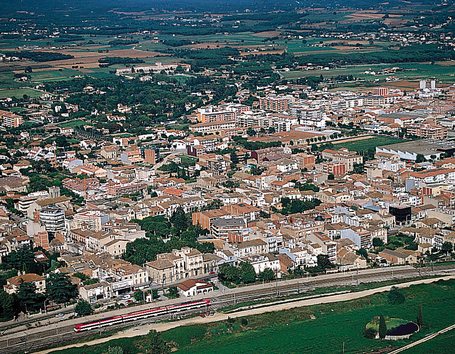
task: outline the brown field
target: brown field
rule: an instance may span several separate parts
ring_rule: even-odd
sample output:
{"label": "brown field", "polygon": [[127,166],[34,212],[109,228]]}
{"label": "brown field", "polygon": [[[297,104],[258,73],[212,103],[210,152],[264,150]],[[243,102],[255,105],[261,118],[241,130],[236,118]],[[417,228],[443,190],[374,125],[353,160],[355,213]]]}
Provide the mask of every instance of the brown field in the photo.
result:
{"label": "brown field", "polygon": [[331,43],[346,45],[355,45],[360,44],[365,45],[369,45],[369,41],[365,40],[330,40],[332,41],[327,41],[323,43],[326,44],[333,44]]}
{"label": "brown field", "polygon": [[366,52],[377,51],[377,49],[376,48],[368,47],[362,47],[344,46],[336,46],[332,47],[335,48],[337,50],[345,52],[352,52],[356,51],[357,52],[361,51],[362,52]]}
{"label": "brown field", "polygon": [[241,56],[258,55],[276,54],[280,54],[280,55],[284,53],[284,50],[282,49],[280,50],[271,50],[267,51],[251,52],[241,52],[240,54]]}
{"label": "brown field", "polygon": [[455,60],[450,60],[452,61],[437,61],[436,63],[437,65],[446,66],[455,66]]}
{"label": "brown field", "polygon": [[264,38],[270,38],[279,36],[282,33],[278,31],[266,31],[262,32],[254,33],[253,36]]}
{"label": "brown field", "polygon": [[347,16],[347,18],[353,20],[353,21],[360,20],[381,19],[386,14],[383,14],[371,11],[359,11],[357,12],[356,12]]}
{"label": "brown field", "polygon": [[225,47],[229,45],[229,43],[221,42],[205,42],[203,43],[197,43],[185,46],[181,46],[184,48],[197,49],[212,49]]}
{"label": "brown field", "polygon": [[417,89],[419,86],[419,82],[417,81],[400,80],[400,81],[389,82],[384,84],[386,86],[393,87],[401,89]]}
{"label": "brown field", "polygon": [[54,52],[71,55],[75,57],[72,59],[52,61],[48,63],[54,67],[61,68],[71,68],[74,66],[78,66],[81,68],[96,68],[99,66],[98,59],[106,57],[118,57],[141,58],[141,59],[148,58],[166,55],[161,53],[155,52],[150,52],[133,49],[111,50],[106,53],[102,53],[91,51],[78,51],[66,49],[64,50],[55,50]]}

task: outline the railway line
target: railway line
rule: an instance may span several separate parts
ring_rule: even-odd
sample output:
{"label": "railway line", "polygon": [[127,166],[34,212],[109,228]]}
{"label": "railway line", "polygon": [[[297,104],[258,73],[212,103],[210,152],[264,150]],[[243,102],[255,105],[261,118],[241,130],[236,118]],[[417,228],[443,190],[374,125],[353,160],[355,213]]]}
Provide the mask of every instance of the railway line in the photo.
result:
{"label": "railway line", "polygon": [[[194,299],[209,298],[211,302],[211,309],[215,311],[225,307],[242,303],[272,299],[278,299],[306,293],[317,288],[323,288],[335,286],[348,286],[366,283],[433,276],[455,272],[455,265],[434,267],[438,269],[426,268],[417,269],[412,267],[402,267],[379,269],[372,269],[352,272],[329,274],[314,277],[302,278],[243,287],[215,292],[204,296],[194,297]],[[140,325],[153,323],[159,321],[177,319],[201,313],[201,311],[186,311],[177,315],[165,315],[138,321],[118,324],[82,333],[74,333],[75,324],[152,308],[158,306],[164,306],[183,302],[182,299],[175,299],[163,304],[159,303],[147,304],[89,316],[82,319],[72,319],[25,330],[10,329],[10,333],[4,334],[0,340],[0,347],[5,354],[26,351],[30,352],[46,347],[60,345],[70,341],[79,340],[90,336]]]}

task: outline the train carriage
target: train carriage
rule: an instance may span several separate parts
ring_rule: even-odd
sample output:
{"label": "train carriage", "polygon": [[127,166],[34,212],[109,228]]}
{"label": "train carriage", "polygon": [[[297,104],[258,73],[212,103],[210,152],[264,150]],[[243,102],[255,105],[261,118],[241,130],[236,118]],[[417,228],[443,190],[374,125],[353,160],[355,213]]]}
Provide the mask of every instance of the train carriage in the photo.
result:
{"label": "train carriage", "polygon": [[116,324],[154,317],[186,311],[190,310],[206,308],[210,305],[210,299],[204,299],[202,300],[193,301],[162,307],[158,307],[146,310],[132,312],[122,315],[110,317],[95,321],[74,325],[74,332],[80,332],[100,328]]}

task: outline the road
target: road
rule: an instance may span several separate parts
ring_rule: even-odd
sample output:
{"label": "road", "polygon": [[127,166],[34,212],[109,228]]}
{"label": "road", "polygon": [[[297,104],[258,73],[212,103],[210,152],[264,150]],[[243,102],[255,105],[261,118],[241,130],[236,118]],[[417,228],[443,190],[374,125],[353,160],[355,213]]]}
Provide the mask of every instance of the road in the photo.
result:
{"label": "road", "polygon": [[[264,299],[272,299],[282,296],[303,293],[311,289],[324,287],[354,285],[361,283],[376,282],[394,279],[417,278],[421,275],[426,276],[443,275],[449,271],[455,272],[455,266],[436,266],[434,272],[430,267],[419,270],[409,266],[362,270],[357,272],[353,272],[330,274],[307,278],[302,278],[230,289],[225,289],[208,294],[194,297],[191,299],[210,298],[214,309],[243,302]],[[158,306],[163,306],[183,302],[183,299],[173,299],[110,311],[89,316],[79,319],[62,320],[57,323],[37,322],[31,323],[26,330],[19,327],[10,329],[0,337],[0,346],[5,354],[18,351],[25,347],[38,349],[53,344],[62,344],[67,341],[83,337],[80,333],[76,335],[73,330],[74,325],[82,321],[86,322],[139,310],[149,309]]]}
{"label": "road", "polygon": [[455,329],[455,324],[452,325],[447,327],[439,331],[434,333],[414,342],[399,348],[389,353],[390,354],[397,354],[401,352],[409,349],[413,347],[421,344],[436,337],[441,334],[448,332]]}
{"label": "road", "polygon": [[[223,321],[232,318],[258,315],[265,313],[287,310],[295,308],[316,305],[355,300],[382,292],[389,291],[391,286],[384,286],[377,288],[351,293],[346,293],[327,296],[274,305],[265,307],[246,310],[228,314],[220,313],[207,317],[198,317],[190,318],[178,321],[152,324],[131,328],[117,333],[107,338],[102,338],[83,343],[79,343],[42,351],[37,354],[46,354],[58,349],[60,350],[69,348],[80,347],[86,345],[93,345],[103,343],[115,339],[133,337],[147,334],[151,330],[166,331],[177,327]],[[404,288],[414,285],[421,284],[428,284],[437,281],[455,279],[455,275],[451,275],[429,279],[424,279],[396,284],[397,287]],[[443,329],[440,333],[446,332],[451,329]]]}

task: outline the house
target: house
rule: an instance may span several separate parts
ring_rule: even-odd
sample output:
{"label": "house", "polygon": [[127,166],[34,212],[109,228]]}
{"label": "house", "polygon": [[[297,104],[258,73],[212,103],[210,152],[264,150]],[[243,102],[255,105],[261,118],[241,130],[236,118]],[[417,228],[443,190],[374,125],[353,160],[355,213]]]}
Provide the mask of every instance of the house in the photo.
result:
{"label": "house", "polygon": [[28,273],[20,275],[7,279],[6,285],[4,285],[4,291],[8,293],[8,294],[12,294],[17,293],[21,284],[24,283],[33,283],[36,288],[36,292],[43,294],[46,292],[46,282],[44,277],[37,274],[31,273]]}
{"label": "house", "polygon": [[98,282],[98,283],[87,285],[81,286],[79,289],[79,294],[82,299],[90,303],[95,303],[99,300],[108,300],[112,298],[113,294],[112,285],[106,282]]}
{"label": "house", "polygon": [[408,250],[400,249],[394,250],[386,249],[382,250],[384,251],[379,252],[379,256],[386,260],[389,264],[394,265],[414,264],[417,263],[417,257],[413,251],[409,252]]}
{"label": "house", "polygon": [[201,294],[206,294],[213,291],[214,290],[213,285],[207,282],[201,281],[200,280],[188,279],[177,285],[178,290],[179,288],[179,293],[184,296],[187,297],[195,296]]}

